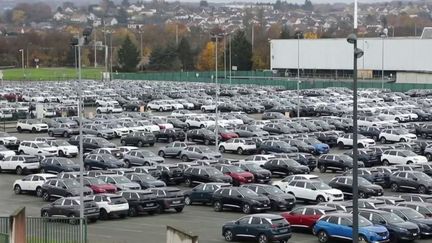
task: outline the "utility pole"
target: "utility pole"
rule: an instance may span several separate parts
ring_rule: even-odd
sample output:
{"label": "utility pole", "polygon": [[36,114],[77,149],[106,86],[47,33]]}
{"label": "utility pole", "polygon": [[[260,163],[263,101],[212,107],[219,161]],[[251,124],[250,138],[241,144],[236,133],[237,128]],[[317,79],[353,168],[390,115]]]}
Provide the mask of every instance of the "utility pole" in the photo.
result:
{"label": "utility pole", "polygon": [[218,40],[219,36],[217,34],[216,36],[215,55],[215,75],[216,93],[216,105],[215,110],[216,114],[215,121],[215,152],[218,152],[218,121],[219,115],[218,106],[219,94],[218,75]]}
{"label": "utility pole", "polygon": [[300,35],[303,33],[299,32],[297,34],[297,44],[298,49],[297,54],[297,116],[299,119],[300,115],[300,79]]}
{"label": "utility pole", "polygon": [[21,62],[23,77],[25,77],[25,68],[24,64],[25,66],[24,61],[25,63],[24,56],[24,49],[20,49],[19,52],[21,52]]}
{"label": "utility pole", "polygon": [[254,28],[255,26],[256,25],[252,24],[252,30],[251,39],[252,53],[254,49],[254,30],[255,32]]}
{"label": "utility pole", "polygon": [[179,43],[178,28],[178,24],[176,22],[176,43],[177,47]]}
{"label": "utility pole", "polygon": [[230,82],[230,86],[232,83],[232,55],[231,40],[231,35],[229,35],[229,73],[230,79],[229,77]]}
{"label": "utility pole", "polygon": [[224,54],[223,52],[224,56],[224,79],[226,80],[227,71],[226,68],[227,63],[226,56],[226,40],[225,35],[223,40],[224,50]]}
{"label": "utility pole", "polygon": [[96,69],[98,65],[97,62],[97,42],[96,44],[97,40],[96,42],[97,34],[95,29],[94,34],[94,41],[93,39],[94,43],[94,66]]}

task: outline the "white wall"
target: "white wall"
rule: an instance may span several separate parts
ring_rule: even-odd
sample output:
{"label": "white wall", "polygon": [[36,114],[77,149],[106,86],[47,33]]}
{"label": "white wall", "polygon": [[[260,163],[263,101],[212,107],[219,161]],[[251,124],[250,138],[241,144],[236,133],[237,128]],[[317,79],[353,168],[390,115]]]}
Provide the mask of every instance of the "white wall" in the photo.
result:
{"label": "white wall", "polygon": [[[300,40],[299,47],[297,38],[288,40],[271,40],[271,69],[297,69],[298,62],[301,69],[351,70],[353,67],[353,45],[349,44],[345,39],[320,39],[312,40],[306,39]],[[432,71],[432,39],[396,38],[388,38],[384,40],[384,69],[392,71]],[[364,50],[364,56],[358,60],[358,65],[359,69],[382,70],[382,39],[378,38],[358,39],[358,47]],[[300,58],[299,63],[297,57],[298,49],[300,52]]]}

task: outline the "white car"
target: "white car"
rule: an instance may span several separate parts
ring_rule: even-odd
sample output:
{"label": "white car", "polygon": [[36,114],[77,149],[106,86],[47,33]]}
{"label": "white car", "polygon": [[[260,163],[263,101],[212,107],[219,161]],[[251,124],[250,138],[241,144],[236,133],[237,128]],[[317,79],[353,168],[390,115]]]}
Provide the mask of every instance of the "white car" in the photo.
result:
{"label": "white car", "polygon": [[133,150],[137,150],[140,148],[133,146],[121,146],[117,148],[121,151],[121,152],[123,155],[123,156],[127,153]]}
{"label": "white car", "polygon": [[128,128],[124,127],[119,124],[115,123],[111,123],[106,125],[109,129],[113,130],[116,137],[119,138],[128,134],[129,134],[130,130]]}
{"label": "white car", "polygon": [[388,129],[381,131],[381,133],[379,135],[379,139],[381,142],[382,143],[386,143],[387,141],[392,142],[410,142],[414,140],[417,140],[417,136],[414,134],[408,132],[407,130],[403,129]]}
{"label": "white car", "polygon": [[19,146],[18,149],[18,153],[21,154],[44,156],[46,157],[55,156],[57,155],[57,148],[49,145],[47,143],[38,141],[22,141]]}
{"label": "white car", "polygon": [[147,109],[156,110],[161,112],[164,111],[169,111],[173,110],[173,106],[169,103],[165,101],[161,100],[156,100],[149,102],[147,105]]}
{"label": "white car", "polygon": [[0,145],[0,159],[15,155],[17,154],[12,150],[7,149],[7,148],[2,145]]}
{"label": "white car", "polygon": [[143,130],[144,131],[153,133],[158,132],[160,132],[160,130],[159,126],[156,125],[151,123],[150,121],[142,120],[138,120],[140,121],[136,121],[136,125],[142,128]]}
{"label": "white car", "polygon": [[[348,147],[352,147],[353,145],[353,134],[345,134],[340,137],[338,137],[337,142],[338,147],[341,148]],[[375,141],[372,139],[367,138],[364,136],[360,134],[358,134],[357,141],[358,147],[361,148],[365,148],[376,145],[375,144]]]}
{"label": "white car", "polygon": [[184,104],[182,104],[176,100],[163,100],[168,104],[170,104],[173,108],[174,110],[178,110],[186,108],[182,105]]}
{"label": "white car", "polygon": [[187,121],[185,121],[188,127],[194,127],[203,128],[211,126],[215,124],[215,122],[208,119],[204,117],[190,117],[185,120]]}
{"label": "white car", "polygon": [[332,188],[325,183],[321,181],[311,180],[293,180],[287,184],[284,188],[279,188],[285,192],[294,195],[298,199],[308,201],[314,201],[319,203],[333,201],[343,201],[344,197],[342,191],[337,189]]}
{"label": "white car", "polygon": [[5,132],[0,132],[0,145],[12,145],[17,143],[18,139],[17,137],[13,136],[12,136],[9,134]]}
{"label": "white car", "polygon": [[96,106],[104,106],[108,104],[120,104],[116,101],[111,99],[112,98],[103,97],[101,98],[96,100],[95,102]]}
{"label": "white car", "polygon": [[17,131],[21,133],[22,131],[41,132],[47,132],[49,127],[48,126],[48,125],[39,121],[35,119],[29,119],[25,120],[19,120],[17,123],[16,127]]}
{"label": "white car", "polygon": [[48,140],[46,143],[51,146],[57,148],[57,155],[61,157],[76,157],[78,154],[78,147],[74,145],[72,145],[66,141],[62,140]]}
{"label": "white car", "polygon": [[13,171],[17,174],[20,175],[34,171],[38,171],[40,166],[40,160],[38,157],[26,155],[16,155],[14,156],[10,156],[5,158],[1,161],[0,162],[0,171]]}
{"label": "white car", "polygon": [[[381,126],[386,125],[390,123],[389,121],[382,120],[374,116],[367,116],[363,117],[360,117],[358,120],[358,125],[361,126],[368,126],[366,127],[373,126]],[[391,122],[396,123],[398,122],[394,120],[390,120],[392,121]]]}
{"label": "white car", "polygon": [[16,194],[22,194],[20,193],[25,192],[36,193],[37,197],[42,197],[43,190],[42,189],[42,185],[48,180],[52,179],[56,179],[57,177],[56,175],[45,173],[38,173],[40,174],[36,174],[28,175],[21,179],[15,180],[14,184],[13,185],[13,189]]}
{"label": "white car", "polygon": [[235,117],[235,116],[231,114],[227,114],[225,115],[221,115],[221,119],[225,120],[231,125],[242,125],[244,124],[243,120],[240,119]]}
{"label": "white car", "polygon": [[252,155],[247,157],[242,161],[247,162],[251,162],[255,163],[260,166],[262,167],[266,162],[270,160],[275,158],[275,156],[271,155]]}
{"label": "white car", "polygon": [[98,114],[103,113],[120,113],[124,110],[123,109],[119,104],[111,104],[109,103],[103,106],[100,106],[96,108],[96,111]]}
{"label": "white car", "polygon": [[387,150],[382,153],[381,160],[384,166],[393,165],[418,164],[427,163],[428,159],[424,156],[418,155],[411,151],[407,150],[399,150],[393,149],[391,150]]}
{"label": "white car", "polygon": [[250,153],[256,151],[256,144],[251,140],[246,139],[242,138],[233,138],[219,144],[219,150],[222,154],[226,151],[231,151],[236,152],[239,154]]}
{"label": "white car", "polygon": [[401,112],[394,110],[385,110],[380,112],[379,117],[383,117],[386,119],[391,120],[395,120],[399,122],[404,122],[409,121],[411,117],[410,116],[409,114],[402,114]]}
{"label": "white car", "polygon": [[[108,219],[113,216],[118,216],[121,218],[123,218],[127,216],[129,211],[129,206],[128,202],[122,195],[104,193],[103,194],[99,194],[91,196],[100,209],[100,218],[103,219]],[[98,180],[100,179],[94,178],[87,178],[87,180]]]}
{"label": "white car", "polygon": [[204,112],[215,112],[216,108],[216,105],[214,104],[206,104],[201,106],[201,111]]}
{"label": "white car", "polygon": [[297,175],[293,175],[287,176],[281,180],[272,182],[274,183],[271,184],[280,188],[285,188],[288,184],[290,182],[294,180],[311,180],[321,181],[321,179],[319,176],[310,174],[299,174]]}

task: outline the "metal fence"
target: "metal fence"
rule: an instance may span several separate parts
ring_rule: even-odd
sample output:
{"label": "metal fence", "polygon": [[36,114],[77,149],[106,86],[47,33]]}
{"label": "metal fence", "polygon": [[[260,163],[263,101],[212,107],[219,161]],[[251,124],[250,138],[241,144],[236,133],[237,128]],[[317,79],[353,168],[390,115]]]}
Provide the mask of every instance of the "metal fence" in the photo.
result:
{"label": "metal fence", "polygon": [[[26,222],[26,242],[29,243],[88,243],[87,232],[87,224],[85,219],[73,218],[74,219],[66,218],[51,218],[27,217]],[[9,217],[0,217],[0,243],[9,242]],[[81,228],[80,221],[81,219],[83,223]]]}

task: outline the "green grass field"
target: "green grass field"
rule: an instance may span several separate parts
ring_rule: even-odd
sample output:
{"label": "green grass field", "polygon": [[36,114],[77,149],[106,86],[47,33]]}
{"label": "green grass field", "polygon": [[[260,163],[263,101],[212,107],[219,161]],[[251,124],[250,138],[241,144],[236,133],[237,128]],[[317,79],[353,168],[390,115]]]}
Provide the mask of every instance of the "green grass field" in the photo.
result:
{"label": "green grass field", "polygon": [[[77,79],[78,74],[75,68],[43,68],[35,69],[35,68],[23,70],[19,68],[16,69],[8,69],[2,70],[4,75],[2,80],[23,81],[21,80],[42,81],[48,80],[55,81]],[[102,76],[103,68],[86,68],[82,70],[82,79],[93,79],[100,80]]]}

